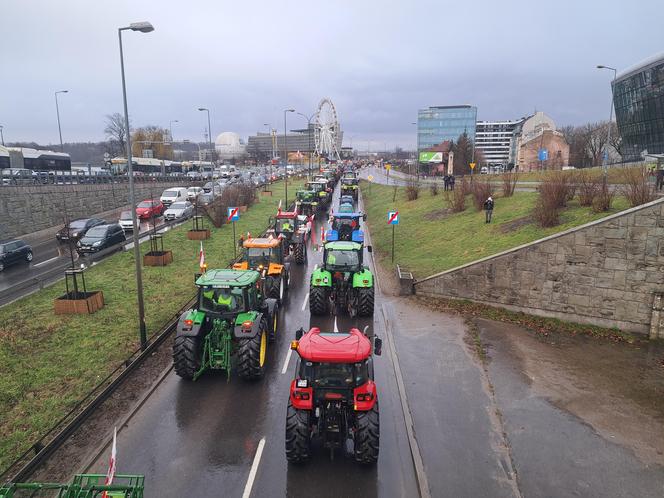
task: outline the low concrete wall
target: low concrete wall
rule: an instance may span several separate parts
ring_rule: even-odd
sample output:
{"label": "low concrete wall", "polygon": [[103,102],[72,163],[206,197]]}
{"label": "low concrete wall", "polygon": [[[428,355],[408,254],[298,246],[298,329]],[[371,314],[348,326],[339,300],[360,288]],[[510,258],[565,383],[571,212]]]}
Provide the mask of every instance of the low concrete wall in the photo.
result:
{"label": "low concrete wall", "polygon": [[[98,213],[129,206],[128,197],[128,184],[84,184],[82,185],[49,185],[0,187],[0,239],[16,237],[63,224],[65,213],[72,219],[90,216]],[[159,197],[165,188],[177,186],[185,186],[180,183],[141,183],[135,184],[135,193],[137,202],[152,195]]]}
{"label": "low concrete wall", "polygon": [[424,295],[466,299],[533,314],[592,324],[662,337],[663,323],[660,323],[661,294],[664,290],[664,198],[608,217],[421,280],[415,283],[415,293]]}

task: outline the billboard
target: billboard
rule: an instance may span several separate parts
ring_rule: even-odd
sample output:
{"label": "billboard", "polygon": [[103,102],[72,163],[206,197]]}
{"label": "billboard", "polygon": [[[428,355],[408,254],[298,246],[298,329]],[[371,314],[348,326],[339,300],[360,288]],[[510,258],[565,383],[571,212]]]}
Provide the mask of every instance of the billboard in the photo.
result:
{"label": "billboard", "polygon": [[423,162],[442,163],[443,161],[443,152],[430,152],[424,151],[419,153],[419,162]]}

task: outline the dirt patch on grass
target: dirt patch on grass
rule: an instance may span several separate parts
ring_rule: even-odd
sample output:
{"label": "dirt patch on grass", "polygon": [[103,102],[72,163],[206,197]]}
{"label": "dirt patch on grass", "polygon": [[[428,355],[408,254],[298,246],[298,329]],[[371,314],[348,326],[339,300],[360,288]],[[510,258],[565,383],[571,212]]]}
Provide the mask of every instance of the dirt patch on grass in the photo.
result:
{"label": "dirt patch on grass", "polygon": [[454,212],[449,208],[443,208],[441,209],[437,209],[425,214],[423,218],[429,221],[433,221],[446,218]]}
{"label": "dirt patch on grass", "polygon": [[503,223],[499,227],[501,233],[508,233],[516,231],[521,228],[528,225],[532,224],[533,220],[531,216],[523,216],[525,217],[518,218],[509,222]]}

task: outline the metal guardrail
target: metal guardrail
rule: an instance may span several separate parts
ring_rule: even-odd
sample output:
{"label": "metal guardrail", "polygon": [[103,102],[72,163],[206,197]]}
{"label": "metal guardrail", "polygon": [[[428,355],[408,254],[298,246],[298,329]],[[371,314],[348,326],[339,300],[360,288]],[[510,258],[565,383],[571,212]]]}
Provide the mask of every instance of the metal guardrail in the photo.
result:
{"label": "metal guardrail", "polygon": [[[91,174],[81,171],[60,171],[38,172],[30,172],[30,174],[7,174],[4,170],[0,170],[0,186],[24,186],[57,185],[98,184],[127,184],[130,178],[126,175],[113,175],[109,173],[102,173],[94,172]],[[188,176],[184,174],[170,175],[147,175],[134,175],[134,181],[137,183],[164,183],[178,181],[183,181],[199,183],[206,181],[212,181],[194,177]]]}
{"label": "metal guardrail", "polygon": [[[145,350],[136,349],[122,364],[117,367],[100,382],[65,415],[34,443],[16,460],[0,474],[0,482],[12,481],[16,482],[24,481],[80,427],[104,401],[110,397],[115,390],[142,361],[150,355],[175,329],[181,314],[192,305],[195,300],[195,295],[182,307],[156,332],[148,338],[148,345]],[[241,259],[241,255],[229,261],[228,268]],[[269,225],[261,232],[261,236],[266,235]],[[289,209],[295,206],[292,202]],[[19,467],[18,471],[12,472]]]}

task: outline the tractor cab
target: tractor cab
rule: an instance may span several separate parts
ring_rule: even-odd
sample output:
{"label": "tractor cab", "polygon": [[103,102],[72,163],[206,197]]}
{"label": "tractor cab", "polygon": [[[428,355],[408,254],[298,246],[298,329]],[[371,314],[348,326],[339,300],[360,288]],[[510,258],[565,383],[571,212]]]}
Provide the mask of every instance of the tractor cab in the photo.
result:
{"label": "tractor cab", "polygon": [[346,173],[341,180],[341,196],[347,195],[351,196],[356,202],[358,198],[358,186],[359,180],[354,176],[350,177]]}
{"label": "tractor cab", "polygon": [[350,205],[353,209],[354,212],[355,201],[351,195],[345,194],[347,195],[341,195],[339,201],[339,207],[341,211],[341,206],[346,205]]}
{"label": "tractor cab", "polygon": [[313,190],[300,190],[296,192],[296,210],[303,215],[310,216],[314,215],[316,211],[320,208],[319,201],[317,193]]}
{"label": "tractor cab", "polygon": [[270,218],[270,228],[267,233],[274,235],[283,242],[283,256],[293,255],[297,264],[303,264],[307,261],[306,243],[308,242],[311,229],[311,224],[313,213],[310,215],[300,214],[300,206],[297,202],[295,210],[291,212],[279,211],[276,218]]}
{"label": "tractor cab", "polygon": [[[286,457],[291,462],[302,462],[309,459],[312,434],[320,437],[324,447],[329,448],[332,456],[335,449],[352,447],[352,455],[358,463],[371,464],[377,462],[379,441],[379,420],[377,390],[374,378],[373,355],[380,356],[383,342],[378,337],[371,339],[355,327],[346,332],[327,332],[313,327],[306,335],[302,329],[296,331],[296,340],[291,342],[291,349],[298,353],[295,377],[291,383],[288,410],[289,420],[308,426],[305,430],[288,421],[286,427]],[[299,416],[291,418],[291,413]]]}
{"label": "tractor cab", "polygon": [[256,284],[260,279],[260,274],[255,271],[210,270],[198,277],[195,283],[198,288],[198,309],[212,316],[222,316],[227,318],[248,311],[251,303],[255,304],[261,302],[262,297]]}
{"label": "tractor cab", "polygon": [[327,188],[332,189],[334,188],[334,182],[333,178],[324,174],[320,174],[322,175],[317,175],[314,177],[314,181],[319,182],[326,182]]}
{"label": "tractor cab", "polygon": [[284,245],[281,238],[268,237],[266,238],[249,238],[244,241],[243,246],[244,250],[241,260],[233,265],[233,269],[240,270],[245,270],[250,269],[258,271],[263,279],[265,294],[269,297],[277,299],[281,302],[288,288],[289,278],[290,264],[284,262]]}
{"label": "tractor cab", "polygon": [[350,241],[364,243],[364,236],[363,232],[360,228],[360,220],[366,220],[366,216],[361,213],[353,212],[342,212],[336,211],[330,218],[330,227],[325,234],[326,241]]}
{"label": "tractor cab", "polygon": [[277,236],[280,235],[289,240],[298,229],[300,223],[297,210],[292,212],[279,211],[272,224],[274,232]]}
{"label": "tractor cab", "polygon": [[327,181],[323,179],[324,180],[312,181],[308,182],[305,184],[308,189],[314,191],[317,199],[320,204],[326,206],[330,203],[331,199],[332,189],[328,185]]}

